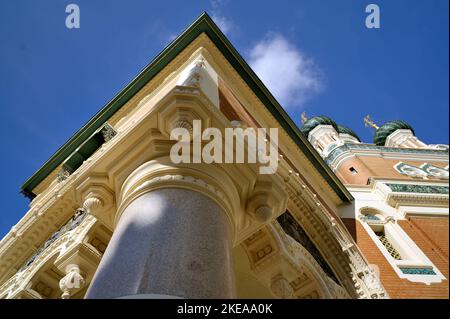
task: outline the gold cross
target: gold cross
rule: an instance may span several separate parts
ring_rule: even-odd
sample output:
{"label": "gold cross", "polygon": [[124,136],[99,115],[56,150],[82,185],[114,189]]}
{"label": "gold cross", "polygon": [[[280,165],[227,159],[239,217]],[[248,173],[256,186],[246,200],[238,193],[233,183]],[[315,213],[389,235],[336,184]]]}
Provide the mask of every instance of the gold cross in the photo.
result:
{"label": "gold cross", "polygon": [[301,119],[303,125],[308,119],[306,116],[306,113],[304,112],[302,113],[301,114]]}
{"label": "gold cross", "polygon": [[369,127],[369,126],[375,129],[376,130],[380,129],[379,128],[379,126],[374,123],[370,118],[370,115],[367,115],[364,119],[365,127]]}

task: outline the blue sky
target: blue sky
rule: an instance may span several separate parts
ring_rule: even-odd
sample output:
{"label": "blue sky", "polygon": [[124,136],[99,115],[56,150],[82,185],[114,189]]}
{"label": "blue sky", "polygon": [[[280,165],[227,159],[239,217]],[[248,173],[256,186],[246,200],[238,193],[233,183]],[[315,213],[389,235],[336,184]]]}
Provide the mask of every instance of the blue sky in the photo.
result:
{"label": "blue sky", "polygon": [[[368,113],[379,124],[392,119],[403,119],[413,126],[418,137],[426,143],[448,143],[449,83],[448,0],[369,0],[238,1],[226,0],[219,1],[75,0],[0,0],[0,115],[2,122],[0,133],[2,150],[1,163],[2,182],[0,188],[2,211],[0,215],[0,237],[4,236],[28,209],[28,200],[19,194],[20,185],[40,167],[53,153],[118,92],[178,34],[182,32],[204,9],[212,15],[244,58],[249,62],[296,122],[300,123],[300,112],[305,111],[309,116],[324,114],[357,132],[363,141],[371,143],[373,131],[364,127],[362,118]],[[65,7],[70,3],[78,3],[81,13],[81,29],[65,28]],[[378,4],[381,11],[381,29],[365,28],[365,6],[370,3]]]}

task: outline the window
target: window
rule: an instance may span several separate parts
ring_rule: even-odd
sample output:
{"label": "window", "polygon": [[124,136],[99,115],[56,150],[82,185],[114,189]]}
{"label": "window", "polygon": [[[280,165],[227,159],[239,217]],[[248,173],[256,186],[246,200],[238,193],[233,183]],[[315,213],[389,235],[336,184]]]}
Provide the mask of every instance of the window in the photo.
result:
{"label": "window", "polygon": [[376,216],[371,214],[367,214],[367,216],[366,214],[364,218],[367,222],[368,220],[375,221],[380,221],[380,218]]}
{"label": "window", "polygon": [[428,283],[440,282],[445,278],[415,243],[401,228],[395,221],[393,217],[381,212],[375,208],[369,207],[360,208],[360,213],[359,218],[364,228],[400,278],[404,278],[414,282]]}
{"label": "window", "polygon": [[395,248],[385,235],[384,230],[382,231],[375,232],[376,235],[380,241],[381,242],[392,257],[397,260],[402,260],[402,258],[400,254]]}
{"label": "window", "polygon": [[386,218],[380,214],[375,211],[370,211],[362,214],[361,219],[370,227],[370,231],[375,235],[384,247],[384,248],[390,256],[396,260],[402,260],[403,258],[399,252],[399,248],[395,248],[400,245],[391,237],[394,237],[387,234],[385,228]]}

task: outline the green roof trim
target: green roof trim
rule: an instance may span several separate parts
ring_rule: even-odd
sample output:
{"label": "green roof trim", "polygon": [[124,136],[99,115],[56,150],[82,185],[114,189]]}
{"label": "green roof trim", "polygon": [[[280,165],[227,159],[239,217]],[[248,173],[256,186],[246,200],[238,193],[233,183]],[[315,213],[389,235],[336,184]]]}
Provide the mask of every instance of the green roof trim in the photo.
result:
{"label": "green roof trim", "polygon": [[134,95],[155,76],[198,36],[203,33],[207,35],[258,97],[316,168],[340,198],[344,201],[352,201],[354,198],[304,137],[299,129],[272,95],[212,20],[205,11],[179,36],[173,41],[119,93],[96,114],[60,148],[53,154],[49,160],[22,185],[22,192],[27,195],[34,195],[32,190],[40,183],[82,144]]}
{"label": "green roof trim", "polygon": [[71,174],[77,170],[83,163],[85,161],[101,147],[108,139],[113,137],[116,133],[112,127],[107,123],[100,129],[99,129],[84,142],[64,161],[63,166],[64,170]]}

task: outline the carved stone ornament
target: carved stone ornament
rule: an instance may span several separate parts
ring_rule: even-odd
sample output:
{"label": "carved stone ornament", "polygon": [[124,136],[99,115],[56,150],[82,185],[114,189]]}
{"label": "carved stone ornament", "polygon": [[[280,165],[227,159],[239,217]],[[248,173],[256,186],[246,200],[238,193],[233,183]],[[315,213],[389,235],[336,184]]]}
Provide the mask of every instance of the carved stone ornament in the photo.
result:
{"label": "carved stone ornament", "polygon": [[59,281],[59,286],[62,292],[61,299],[69,299],[71,295],[83,287],[85,283],[85,279],[81,276],[79,266],[75,264],[71,264],[66,267],[67,274]]}
{"label": "carved stone ornament", "polygon": [[283,299],[287,299],[292,298],[294,291],[292,287],[289,283],[284,277],[280,276],[277,276],[273,278],[271,285],[271,289],[274,294],[278,297]]}

